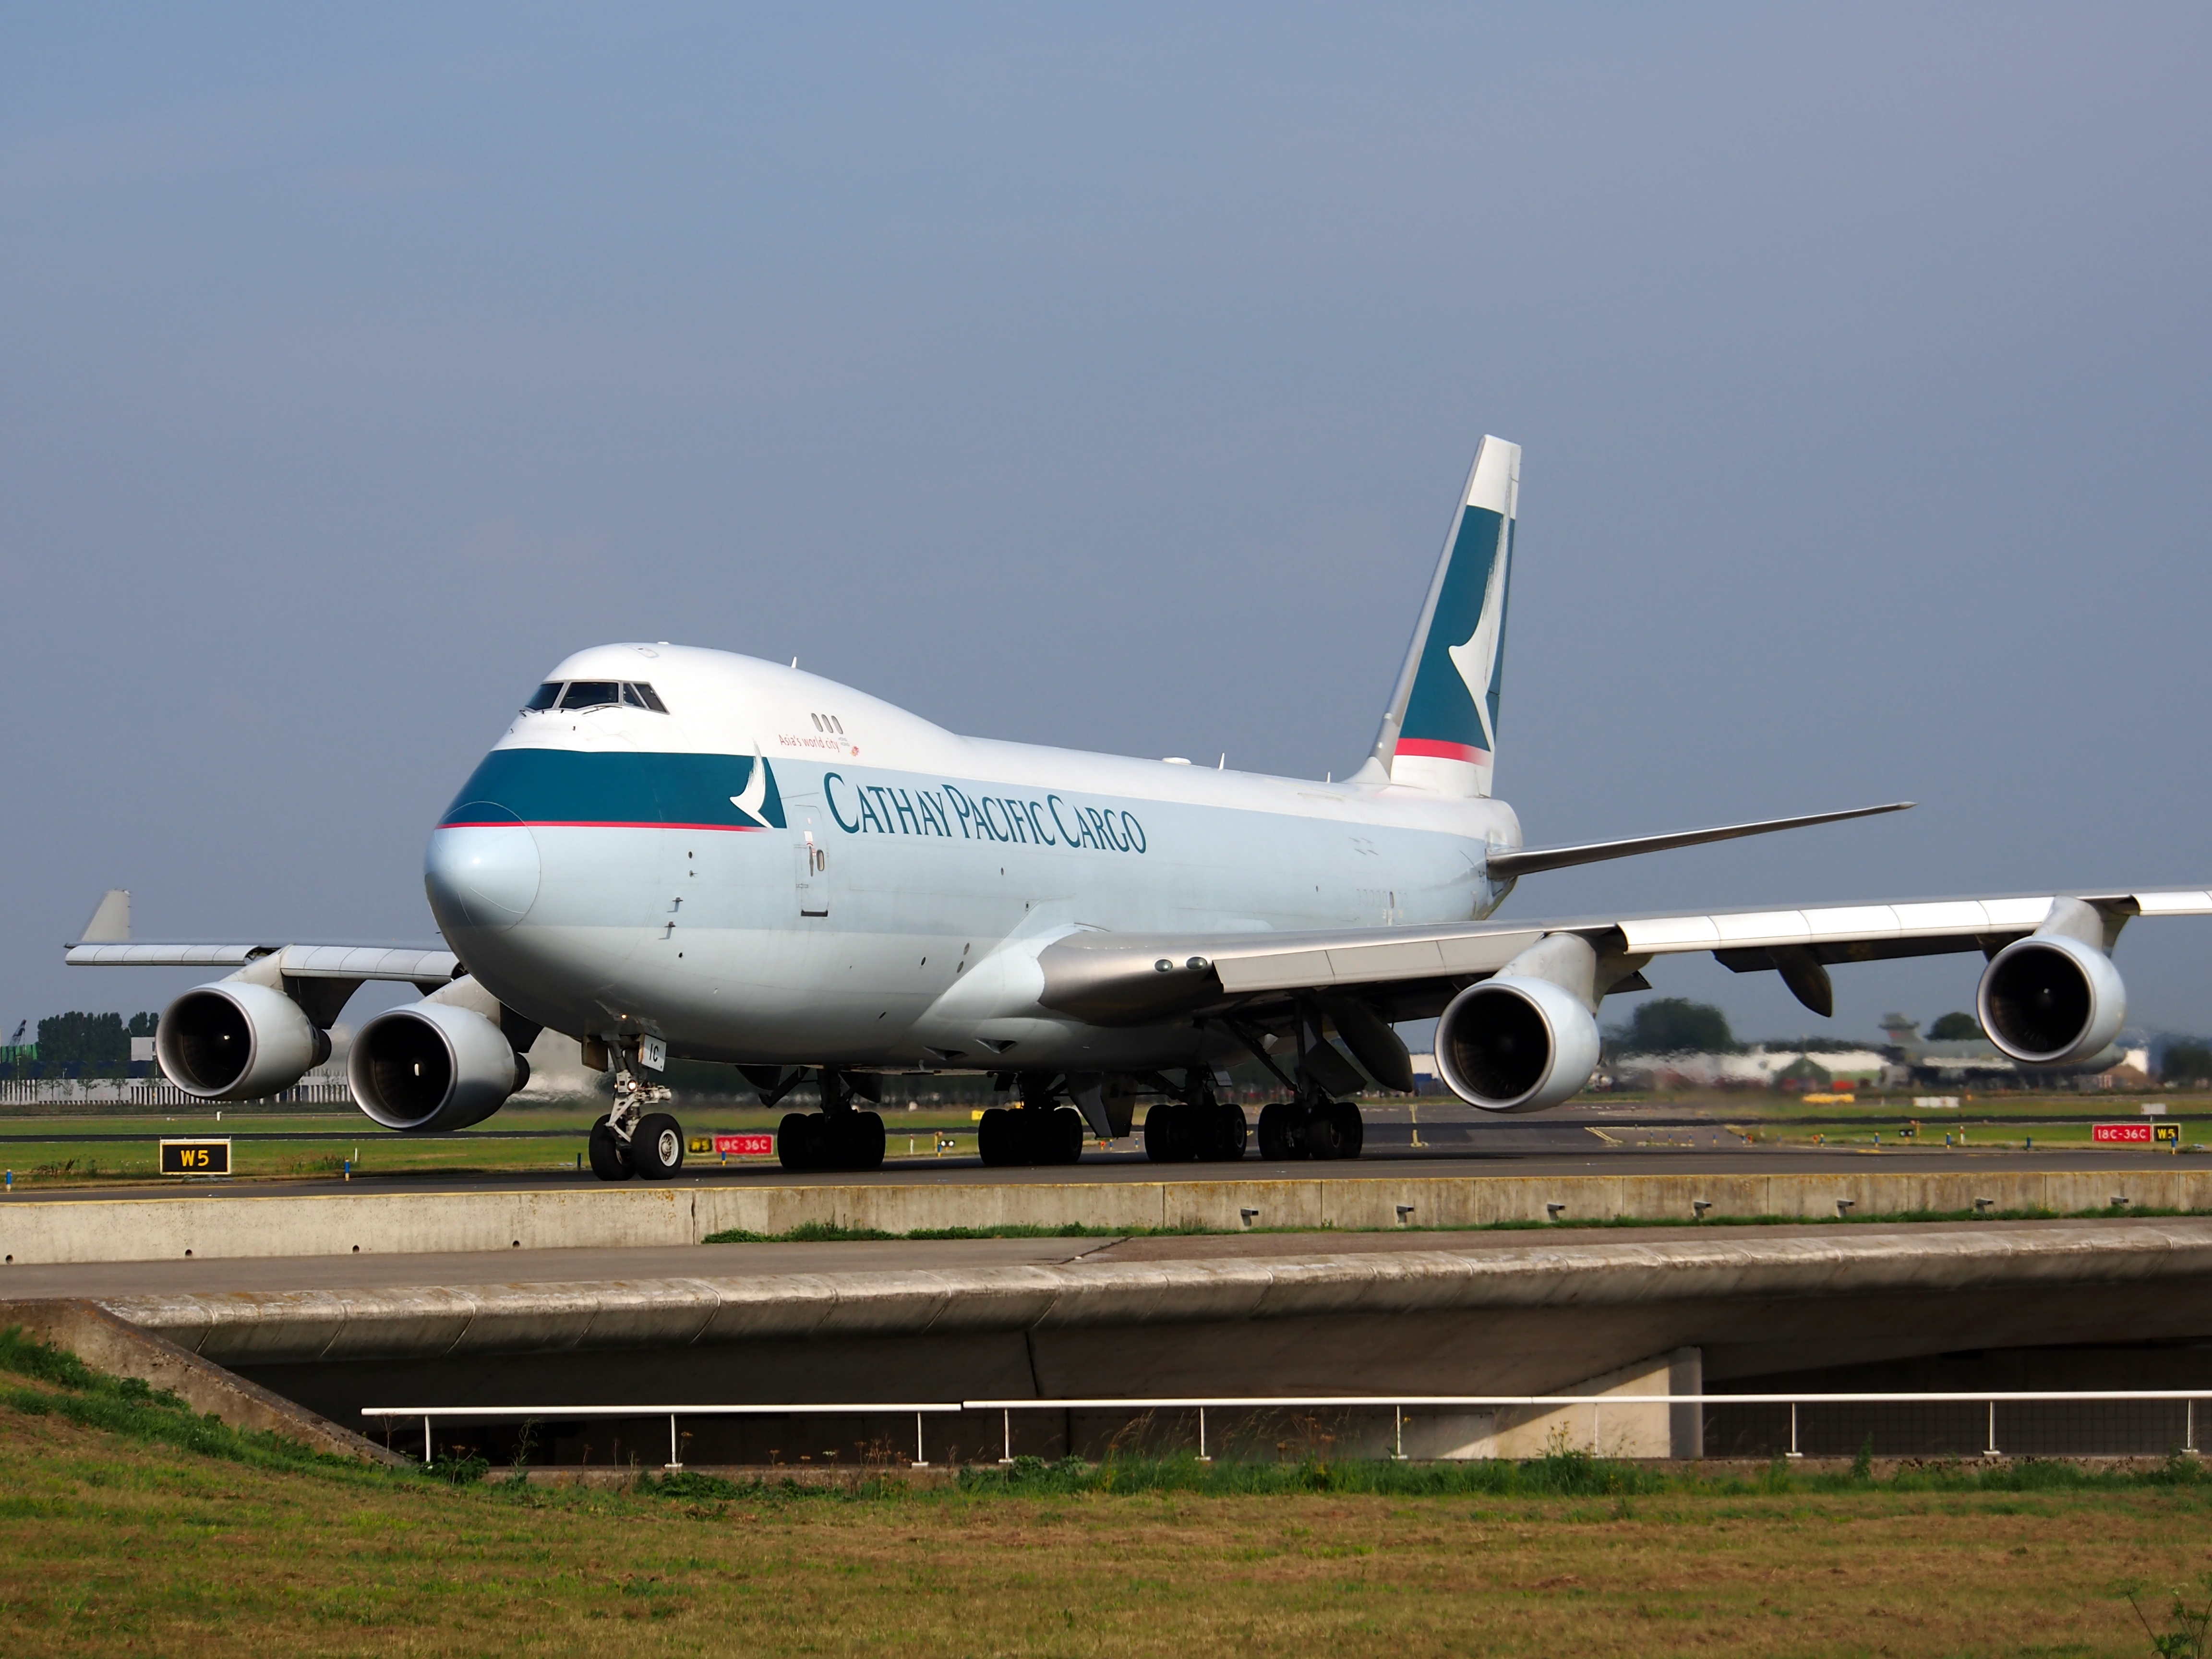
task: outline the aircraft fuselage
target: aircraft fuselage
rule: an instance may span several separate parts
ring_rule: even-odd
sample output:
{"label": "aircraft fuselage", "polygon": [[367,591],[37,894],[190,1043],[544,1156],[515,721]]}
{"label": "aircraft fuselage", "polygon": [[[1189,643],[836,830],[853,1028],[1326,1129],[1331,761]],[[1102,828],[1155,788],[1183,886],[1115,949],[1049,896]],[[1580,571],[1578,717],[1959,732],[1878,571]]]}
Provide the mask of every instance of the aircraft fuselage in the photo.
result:
{"label": "aircraft fuselage", "polygon": [[708,649],[617,644],[577,653],[553,672],[552,683],[647,686],[651,699],[523,712],[456,799],[428,848],[425,885],[442,932],[471,972],[510,1008],[575,1036],[659,1036],[677,1054],[740,1062],[899,1066],[1141,1068],[1225,1060],[1228,1040],[1183,1022],[1132,1030],[1090,1027],[1037,1005],[1036,951],[1070,932],[1216,933],[1447,922],[1486,917],[1504,893],[1484,874],[1488,851],[1521,844],[1519,823],[1504,804],[1368,784],[1354,787],[960,737],[851,689],[793,668]]}

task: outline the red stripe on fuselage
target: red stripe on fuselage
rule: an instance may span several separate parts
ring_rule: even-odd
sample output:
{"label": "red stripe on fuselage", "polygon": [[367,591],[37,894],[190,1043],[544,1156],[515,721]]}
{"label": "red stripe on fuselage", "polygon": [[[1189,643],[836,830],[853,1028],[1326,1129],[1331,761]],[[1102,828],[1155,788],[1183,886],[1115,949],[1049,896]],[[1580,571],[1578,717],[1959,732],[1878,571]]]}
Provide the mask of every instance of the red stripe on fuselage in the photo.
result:
{"label": "red stripe on fuselage", "polygon": [[1450,759],[1478,764],[1488,763],[1489,753],[1475,746],[1448,741],[1400,738],[1394,752],[1401,755]]}
{"label": "red stripe on fuselage", "polygon": [[526,821],[509,819],[498,821],[471,821],[443,823],[438,828],[574,827],[706,830],[758,833],[765,830],[766,825],[634,821]]}

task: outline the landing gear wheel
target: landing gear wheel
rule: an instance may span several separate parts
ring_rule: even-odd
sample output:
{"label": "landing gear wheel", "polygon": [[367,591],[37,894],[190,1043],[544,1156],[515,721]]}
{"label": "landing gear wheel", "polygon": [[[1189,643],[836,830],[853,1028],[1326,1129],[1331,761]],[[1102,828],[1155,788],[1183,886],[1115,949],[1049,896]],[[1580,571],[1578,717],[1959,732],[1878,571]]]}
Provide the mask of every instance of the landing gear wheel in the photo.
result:
{"label": "landing gear wheel", "polygon": [[822,1139],[818,1131],[822,1118],[820,1114],[791,1113],[781,1118],[777,1136],[778,1158],[785,1170],[794,1172],[809,1172],[823,1167]]}
{"label": "landing gear wheel", "polygon": [[1257,1138],[1260,1157],[1267,1161],[1286,1161],[1304,1156],[1303,1124],[1301,1109],[1293,1103],[1276,1102],[1262,1107],[1257,1128]]}
{"label": "landing gear wheel", "polygon": [[1017,1127],[1013,1121],[1013,1114],[1006,1109],[994,1107],[984,1111],[978,1127],[978,1148],[981,1159],[986,1165],[997,1166],[1009,1165],[1017,1162]]}
{"label": "landing gear wheel", "polygon": [[1364,1118],[1357,1104],[1350,1101],[1337,1102],[1329,1110],[1336,1123],[1338,1144],[1338,1157],[1349,1159],[1360,1158],[1364,1144]]}
{"label": "landing gear wheel", "polygon": [[1334,1159],[1343,1156],[1343,1126],[1334,1103],[1320,1102],[1308,1108],[1304,1135],[1308,1156],[1316,1159]]}
{"label": "landing gear wheel", "polygon": [[680,1127],[674,1116],[665,1114],[649,1114],[641,1119],[631,1139],[630,1160],[639,1176],[648,1181],[665,1181],[673,1178],[682,1167],[685,1148]]}
{"label": "landing gear wheel", "polygon": [[1197,1157],[1206,1162],[1233,1162],[1242,1160],[1250,1132],[1242,1108],[1232,1103],[1220,1102],[1203,1103],[1194,1110],[1204,1127]]}
{"label": "landing gear wheel", "polygon": [[1062,1106],[1048,1114],[1045,1121],[1049,1127],[1048,1137],[1053,1156],[1043,1161],[1070,1166],[1079,1162],[1087,1126],[1080,1112],[1073,1108]]}
{"label": "landing gear wheel", "polygon": [[602,1116],[592,1125],[588,1139],[588,1158],[592,1172],[602,1182],[623,1182],[630,1179],[635,1172],[627,1149],[616,1137],[607,1117]]}
{"label": "landing gear wheel", "polygon": [[874,1112],[846,1111],[838,1115],[838,1121],[830,1124],[828,1139],[835,1150],[831,1167],[851,1171],[865,1171],[880,1169],[884,1157],[885,1133],[883,1119]]}

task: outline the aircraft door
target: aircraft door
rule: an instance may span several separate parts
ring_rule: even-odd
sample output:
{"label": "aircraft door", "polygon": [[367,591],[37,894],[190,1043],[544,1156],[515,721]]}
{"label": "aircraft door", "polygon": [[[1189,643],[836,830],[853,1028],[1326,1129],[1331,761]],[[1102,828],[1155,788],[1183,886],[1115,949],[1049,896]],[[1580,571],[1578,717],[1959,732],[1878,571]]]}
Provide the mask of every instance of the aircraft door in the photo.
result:
{"label": "aircraft door", "polygon": [[803,832],[801,842],[797,845],[796,885],[799,911],[801,917],[826,917],[830,911],[830,877],[827,846],[817,844],[811,830]]}

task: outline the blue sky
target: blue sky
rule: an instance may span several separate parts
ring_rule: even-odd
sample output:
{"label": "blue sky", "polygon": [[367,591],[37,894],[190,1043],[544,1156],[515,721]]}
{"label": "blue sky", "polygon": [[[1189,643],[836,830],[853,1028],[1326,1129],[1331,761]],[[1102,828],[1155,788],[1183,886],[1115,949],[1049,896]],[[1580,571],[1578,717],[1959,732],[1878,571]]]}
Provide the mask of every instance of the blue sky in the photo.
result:
{"label": "blue sky", "polygon": [[[1511,915],[2207,881],[2201,651],[2206,607],[2208,19],[2189,8],[16,8],[0,18],[0,575],[14,785],[0,901],[0,1017],[160,1003],[182,979],[64,973],[58,952],[110,884],[134,889],[142,935],[427,938],[419,861],[427,827],[543,668],[586,642],[665,637],[801,661],[964,731],[1316,775],[1364,752],[1475,439],[1492,430],[1526,446],[1497,785],[1542,842],[1913,797],[1911,815],[1525,881]],[[2142,1021],[2212,1030],[2212,923],[2136,927],[2119,954]],[[1839,974],[1838,1032],[1966,1004],[1973,967],[1954,960]],[[1738,980],[1702,959],[1662,969],[1661,991],[1718,999],[1752,1035],[1814,1026],[1767,975]]]}

